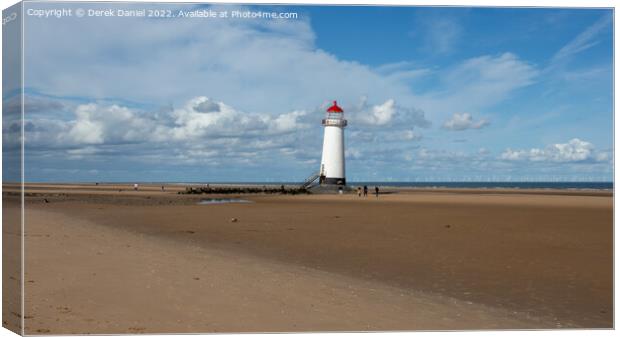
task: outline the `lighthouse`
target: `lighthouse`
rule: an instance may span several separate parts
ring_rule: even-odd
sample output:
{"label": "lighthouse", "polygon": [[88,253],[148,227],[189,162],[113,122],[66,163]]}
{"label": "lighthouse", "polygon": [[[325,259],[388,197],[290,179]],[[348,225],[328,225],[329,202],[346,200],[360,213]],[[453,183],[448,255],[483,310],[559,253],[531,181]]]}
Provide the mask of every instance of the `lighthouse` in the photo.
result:
{"label": "lighthouse", "polygon": [[323,149],[319,177],[319,181],[321,185],[346,185],[345,172],[344,132],[344,129],[347,125],[347,121],[344,117],[344,110],[338,106],[335,100],[332,106],[327,109],[326,117],[321,121],[324,128],[324,136]]}

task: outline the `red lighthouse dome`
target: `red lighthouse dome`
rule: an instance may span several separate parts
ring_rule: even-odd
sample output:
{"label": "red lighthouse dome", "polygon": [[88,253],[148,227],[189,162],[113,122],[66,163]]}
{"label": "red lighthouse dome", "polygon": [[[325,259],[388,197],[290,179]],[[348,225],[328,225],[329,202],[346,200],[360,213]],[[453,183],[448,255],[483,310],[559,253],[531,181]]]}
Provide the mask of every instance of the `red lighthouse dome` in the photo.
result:
{"label": "red lighthouse dome", "polygon": [[333,105],[329,108],[328,107],[327,112],[334,113],[341,113],[343,112],[342,108],[337,105],[337,101],[333,101]]}

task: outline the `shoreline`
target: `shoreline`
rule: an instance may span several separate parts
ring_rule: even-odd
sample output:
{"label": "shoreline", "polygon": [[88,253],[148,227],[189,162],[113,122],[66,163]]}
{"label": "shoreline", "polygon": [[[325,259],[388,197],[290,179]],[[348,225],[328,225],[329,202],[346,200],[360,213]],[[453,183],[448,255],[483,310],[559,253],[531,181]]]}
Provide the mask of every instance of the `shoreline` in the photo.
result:
{"label": "shoreline", "polygon": [[[387,186],[377,185],[380,189],[380,195],[396,193],[445,193],[468,194],[531,194],[550,195],[613,196],[615,190],[611,189],[576,188],[547,188],[495,187],[478,187],[474,188],[468,187],[435,187]],[[79,183],[27,183],[23,185],[25,193],[34,193],[38,192],[43,193],[49,190],[55,190],[60,188],[72,191],[94,191],[99,192],[103,191],[140,192],[162,192],[160,187],[164,186],[164,192],[182,192],[188,187],[202,187],[205,185],[165,184],[149,183],[139,184],[139,191],[134,191],[132,184],[104,183]],[[229,187],[238,188],[255,188],[258,186],[264,186],[268,188],[280,188],[279,184],[274,185],[246,184],[238,183],[240,184],[208,184],[214,188],[225,188]],[[14,192],[19,190],[20,184],[16,183],[4,183],[2,188],[4,192]],[[359,185],[347,185],[351,190],[346,194],[357,193],[354,189]],[[287,188],[295,187],[298,185],[283,185]],[[245,193],[248,195],[261,195],[261,193]]]}

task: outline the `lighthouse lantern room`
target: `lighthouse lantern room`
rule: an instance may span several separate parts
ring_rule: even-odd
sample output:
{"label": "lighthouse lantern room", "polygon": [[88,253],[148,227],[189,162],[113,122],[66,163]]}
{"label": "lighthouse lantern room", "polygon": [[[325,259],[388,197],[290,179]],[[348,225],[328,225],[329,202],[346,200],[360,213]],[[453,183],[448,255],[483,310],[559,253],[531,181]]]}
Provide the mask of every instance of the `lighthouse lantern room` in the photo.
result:
{"label": "lighthouse lantern room", "polygon": [[344,117],[344,112],[342,108],[338,106],[335,100],[332,106],[327,109],[326,117],[321,121],[324,128],[324,137],[322,157],[320,170],[319,181],[321,185],[346,185],[345,172],[344,130],[347,125],[347,121]]}

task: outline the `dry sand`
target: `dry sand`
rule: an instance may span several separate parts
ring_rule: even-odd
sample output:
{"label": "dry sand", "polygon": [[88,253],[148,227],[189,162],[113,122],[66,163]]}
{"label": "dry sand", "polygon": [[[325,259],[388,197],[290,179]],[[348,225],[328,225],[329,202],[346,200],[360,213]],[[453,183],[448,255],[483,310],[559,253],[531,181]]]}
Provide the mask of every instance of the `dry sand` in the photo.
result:
{"label": "dry sand", "polygon": [[[196,205],[199,200],[218,196],[192,196],[175,194],[184,188],[169,186],[162,193],[159,186],[142,187],[137,193],[126,186],[29,185],[26,191],[25,333],[232,332],[261,331],[304,331],[559,328],[569,327],[608,328],[613,327],[613,204],[610,192],[401,190],[393,194],[358,199],[357,195],[322,195],[296,196],[262,195],[231,196],[253,201],[243,204]],[[12,212],[20,207],[9,186],[5,186],[4,212]],[[6,326],[12,314],[3,312]],[[19,229],[3,227],[3,234]],[[6,273],[3,282],[11,281]]]}

